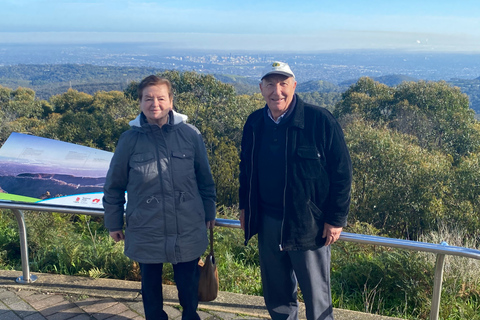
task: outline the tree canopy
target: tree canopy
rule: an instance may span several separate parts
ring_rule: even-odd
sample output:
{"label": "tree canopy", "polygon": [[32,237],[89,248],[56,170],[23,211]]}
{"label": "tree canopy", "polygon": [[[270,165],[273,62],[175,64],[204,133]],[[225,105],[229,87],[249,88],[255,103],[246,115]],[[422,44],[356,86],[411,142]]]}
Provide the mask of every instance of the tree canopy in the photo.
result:
{"label": "tree canopy", "polygon": [[[391,87],[368,78],[361,78],[341,94],[333,92],[327,93],[311,92],[302,97],[315,99],[327,95],[337,95],[335,99],[325,100],[324,106],[330,109],[342,124],[353,161],[354,177],[349,223],[366,222],[388,235],[413,239],[436,228],[439,222],[461,225],[473,235],[479,227],[480,195],[480,126],[469,106],[468,97],[458,89],[445,82],[407,82]],[[133,80],[124,91],[97,91],[92,95],[72,89],[44,100],[37,98],[34,90],[20,87],[15,90],[0,86],[0,143],[4,142],[12,130],[113,151],[121,133],[129,128],[128,124],[139,112],[136,90],[137,83]],[[238,171],[240,145],[243,126],[250,112],[265,106],[261,94],[238,95],[232,85],[221,82],[213,76],[189,72],[166,71],[158,74],[170,79],[175,89],[174,106],[178,112],[186,114],[189,122],[197,127],[203,135],[217,189],[219,205],[234,206],[238,203]]]}

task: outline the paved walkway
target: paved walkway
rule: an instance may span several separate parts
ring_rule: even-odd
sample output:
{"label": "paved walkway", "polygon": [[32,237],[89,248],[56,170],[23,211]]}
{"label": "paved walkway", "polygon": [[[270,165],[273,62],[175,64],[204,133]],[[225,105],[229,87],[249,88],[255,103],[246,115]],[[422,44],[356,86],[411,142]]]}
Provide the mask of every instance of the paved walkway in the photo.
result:
{"label": "paved walkway", "polygon": [[[133,319],[137,320],[144,319],[144,315],[140,292],[140,283],[132,281],[126,281],[107,279],[94,279],[93,278],[34,273],[39,279],[33,283],[25,285],[16,283],[15,279],[22,276],[21,272],[0,270],[0,320],[15,320],[19,319],[32,320],[62,320],[66,319],[77,320],[99,319],[120,320]],[[198,312],[202,320],[225,320],[246,319],[257,320],[269,318],[262,297],[237,294],[220,291],[217,300],[206,303],[200,303]],[[182,319],[175,286],[165,285],[164,289],[165,309],[170,319]],[[390,320],[395,319],[357,312],[335,309],[335,320]],[[304,319],[304,307],[302,303],[300,317]]]}

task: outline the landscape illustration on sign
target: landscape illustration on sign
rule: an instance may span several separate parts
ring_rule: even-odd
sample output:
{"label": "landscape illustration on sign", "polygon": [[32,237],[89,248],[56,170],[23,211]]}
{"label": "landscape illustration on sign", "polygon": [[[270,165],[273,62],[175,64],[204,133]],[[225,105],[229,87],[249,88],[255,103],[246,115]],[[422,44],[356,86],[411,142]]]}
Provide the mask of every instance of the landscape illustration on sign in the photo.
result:
{"label": "landscape illustration on sign", "polygon": [[103,187],[111,158],[113,153],[70,143],[13,132],[0,149],[0,200],[41,203],[48,204],[102,208]]}

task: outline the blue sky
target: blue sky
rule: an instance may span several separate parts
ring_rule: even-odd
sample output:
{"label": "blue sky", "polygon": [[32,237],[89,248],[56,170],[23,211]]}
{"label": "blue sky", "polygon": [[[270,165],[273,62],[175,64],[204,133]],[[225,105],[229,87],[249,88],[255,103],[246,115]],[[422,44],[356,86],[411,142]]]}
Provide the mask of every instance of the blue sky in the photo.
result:
{"label": "blue sky", "polygon": [[394,49],[440,51],[459,51],[480,52],[480,0],[474,0],[330,0],[270,1],[254,0],[194,1],[80,0],[3,0],[0,24],[0,43],[86,43],[133,42],[161,43],[177,48],[241,50],[292,51],[304,52],[343,49]]}

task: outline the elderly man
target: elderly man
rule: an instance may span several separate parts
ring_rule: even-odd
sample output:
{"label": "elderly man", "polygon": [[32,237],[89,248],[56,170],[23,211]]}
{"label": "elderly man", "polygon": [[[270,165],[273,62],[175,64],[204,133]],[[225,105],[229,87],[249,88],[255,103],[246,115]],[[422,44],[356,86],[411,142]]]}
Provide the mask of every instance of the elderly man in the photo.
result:
{"label": "elderly man", "polygon": [[240,178],[240,221],[245,233],[245,243],[258,232],[258,240],[263,291],[266,305],[272,319],[298,319],[297,280],[302,292],[306,307],[307,319],[333,319],[330,285],[330,245],[339,239],[342,229],[346,224],[349,207],[352,173],[350,157],[340,125],[326,109],[303,102],[295,93],[296,83],[294,74],[287,63],[275,62],[266,69],[261,78],[260,89],[266,103],[265,108],[253,112],[248,118],[244,127],[241,149]]}

